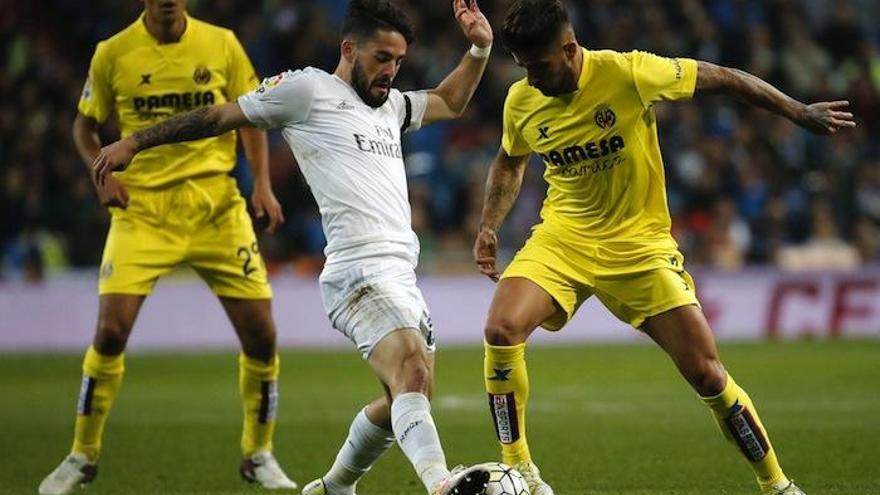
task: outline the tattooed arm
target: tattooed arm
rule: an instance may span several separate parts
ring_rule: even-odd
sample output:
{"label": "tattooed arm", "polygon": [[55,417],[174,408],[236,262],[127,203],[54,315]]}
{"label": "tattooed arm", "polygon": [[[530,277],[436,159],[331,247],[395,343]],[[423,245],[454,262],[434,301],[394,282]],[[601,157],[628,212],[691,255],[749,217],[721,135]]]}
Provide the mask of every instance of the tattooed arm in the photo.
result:
{"label": "tattooed arm", "polygon": [[137,153],[146,149],[165,144],[195,140],[219,135],[234,129],[251,125],[236,101],[221,105],[199,108],[183,114],[175,116],[159,124],[137,132],[123,139],[102,148],[93,164],[94,175],[97,183],[103,183],[106,176],[115,170],[123,170],[131,161]]}
{"label": "tattooed arm", "polygon": [[496,264],[498,241],[496,232],[514,204],[519,193],[529,155],[517,156],[509,156],[504,149],[500,148],[490,168],[484,198],[484,202],[480,227],[473,249],[474,258],[482,273],[492,279],[497,281],[499,275]]}
{"label": "tattooed arm", "polygon": [[833,134],[842,129],[856,126],[852,113],[845,111],[849,101],[820,102],[806,105],[790,97],[769,83],[756,76],[741,70],[720,66],[699,60],[696,87],[696,93],[722,93],[736,97],[748,103],[765,109],[784,117],[814,133],[826,135]]}

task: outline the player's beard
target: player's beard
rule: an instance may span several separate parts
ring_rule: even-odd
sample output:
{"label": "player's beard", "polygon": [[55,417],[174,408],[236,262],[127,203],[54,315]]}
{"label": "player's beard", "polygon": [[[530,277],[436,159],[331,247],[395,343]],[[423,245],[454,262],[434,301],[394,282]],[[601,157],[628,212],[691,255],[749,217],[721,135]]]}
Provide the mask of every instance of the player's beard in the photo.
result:
{"label": "player's beard", "polygon": [[540,84],[537,88],[544,96],[551,97],[557,97],[563,95],[572,93],[578,89],[577,84],[577,79],[569,76],[567,72],[563,72],[558,75],[552,83],[546,86]]}
{"label": "player's beard", "polygon": [[370,92],[372,85],[379,80],[369,81],[362,65],[355,59],[352,70],[352,85],[359,97],[368,105],[374,108],[381,107],[387,100],[390,90],[390,80],[387,81],[389,88],[383,96],[375,96]]}

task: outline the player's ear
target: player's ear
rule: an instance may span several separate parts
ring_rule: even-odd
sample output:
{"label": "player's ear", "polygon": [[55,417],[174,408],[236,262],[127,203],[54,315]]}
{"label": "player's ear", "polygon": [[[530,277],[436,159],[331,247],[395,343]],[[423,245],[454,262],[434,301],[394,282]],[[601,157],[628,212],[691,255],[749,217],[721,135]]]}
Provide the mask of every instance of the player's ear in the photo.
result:
{"label": "player's ear", "polygon": [[356,52],[356,43],[352,40],[347,38],[342,40],[341,47],[341,53],[343,58],[349,63],[353,63],[355,58]]}
{"label": "player's ear", "polygon": [[563,50],[566,56],[569,60],[574,59],[578,51],[579,47],[577,42],[572,40],[567,42],[563,46]]}

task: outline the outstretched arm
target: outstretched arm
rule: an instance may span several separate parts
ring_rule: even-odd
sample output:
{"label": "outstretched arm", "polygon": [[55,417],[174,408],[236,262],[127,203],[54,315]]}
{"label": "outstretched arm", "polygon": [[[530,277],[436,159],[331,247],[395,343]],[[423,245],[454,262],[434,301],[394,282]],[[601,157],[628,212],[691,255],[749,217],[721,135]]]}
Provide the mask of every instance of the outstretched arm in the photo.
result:
{"label": "outstretched arm", "polygon": [[453,0],[453,7],[456,19],[465,35],[476,48],[468,52],[457,67],[434,89],[429,91],[427,104],[423,121],[426,123],[457,118],[464,112],[473,95],[486,67],[493,39],[491,26],[480,10],[476,0]]}
{"label": "outstretched arm", "polygon": [[496,264],[498,242],[496,232],[509,212],[518,197],[529,155],[517,156],[509,156],[504,149],[500,148],[490,168],[485,191],[483,208],[479,232],[473,248],[474,258],[482,273],[496,281],[499,275]]}
{"label": "outstretched arm", "polygon": [[123,170],[137,153],[146,149],[165,144],[195,140],[219,135],[234,129],[251,125],[237,102],[230,102],[222,105],[203,107],[170,118],[161,123],[134,133],[123,139],[102,148],[92,165],[97,183],[103,183],[105,177],[114,170]]}
{"label": "outstretched arm", "polygon": [[849,101],[821,102],[806,105],[790,97],[767,82],[742,70],[719,66],[708,62],[700,61],[698,65],[696,92],[728,94],[782,116],[816,134],[832,134],[843,128],[850,128],[856,126],[852,113],[843,111],[849,105]]}

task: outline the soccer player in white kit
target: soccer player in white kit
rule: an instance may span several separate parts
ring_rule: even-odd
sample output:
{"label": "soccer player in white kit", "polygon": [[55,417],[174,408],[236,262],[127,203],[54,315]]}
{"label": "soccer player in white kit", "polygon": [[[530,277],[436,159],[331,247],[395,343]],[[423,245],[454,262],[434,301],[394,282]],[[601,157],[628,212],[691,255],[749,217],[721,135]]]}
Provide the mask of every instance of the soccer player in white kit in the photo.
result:
{"label": "soccer player in white kit", "polygon": [[491,27],[474,0],[453,0],[454,17],[473,45],[458,66],[433,90],[402,93],[391,87],[414,33],[405,13],[388,0],[352,0],[343,24],[340,61],[333,75],[312,67],[286,72],[265,80],[258,89],[224,105],[204,107],[170,119],[103,148],[95,163],[96,180],[125,167],[138,152],[155,146],[218,135],[243,126],[281,128],[318,203],[328,244],[325,250],[327,261],[319,280],[324,304],[332,325],[352,340],[383,384],[385,395],[366,406],[356,417],[330,471],[304,488],[304,495],[353,495],[357,481],[396,440],[430,494],[483,495],[489,474],[480,465],[449,471],[430,410],[429,399],[433,385],[434,337],[429,312],[416,283],[415,271],[419,250],[418,239],[412,229],[400,135],[431,122],[454,119],[463,113],[484,71],[493,39]]}

